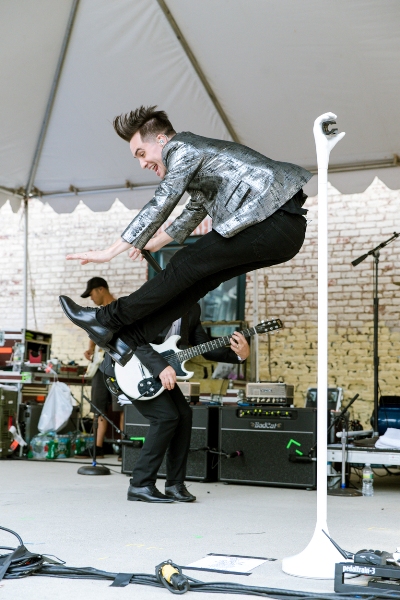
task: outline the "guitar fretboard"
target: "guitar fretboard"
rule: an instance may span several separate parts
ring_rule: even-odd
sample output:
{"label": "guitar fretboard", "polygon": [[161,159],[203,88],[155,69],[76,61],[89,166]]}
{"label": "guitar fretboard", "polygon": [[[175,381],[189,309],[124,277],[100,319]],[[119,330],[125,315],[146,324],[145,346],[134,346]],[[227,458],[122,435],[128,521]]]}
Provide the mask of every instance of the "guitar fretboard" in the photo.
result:
{"label": "guitar fretboard", "polygon": [[[210,341],[178,352],[170,356],[165,356],[165,358],[170,364],[174,362],[184,362],[190,359],[216,349],[230,345],[231,335],[228,336],[224,336]],[[257,326],[241,330],[239,333],[243,334],[245,337],[249,337],[253,336],[257,333],[271,333],[283,327],[280,320],[277,319],[266,324],[261,324]]]}

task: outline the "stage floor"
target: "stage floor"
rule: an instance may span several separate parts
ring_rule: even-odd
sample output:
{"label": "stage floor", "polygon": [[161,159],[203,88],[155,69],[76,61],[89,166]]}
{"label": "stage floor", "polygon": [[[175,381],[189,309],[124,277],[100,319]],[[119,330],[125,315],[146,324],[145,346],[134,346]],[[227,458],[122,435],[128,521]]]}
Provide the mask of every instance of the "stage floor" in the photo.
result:
{"label": "stage floor", "polygon": [[[0,460],[0,525],[16,531],[31,552],[56,555],[70,566],[88,566],[113,572],[153,573],[156,565],[168,558],[181,565],[192,563],[209,553],[231,554],[277,558],[276,562],[267,562],[254,570],[250,576],[226,575],[195,571],[185,571],[189,575],[204,581],[228,581],[252,585],[310,591],[333,592],[333,582],[296,578],[284,574],[281,569],[281,560],[304,549],[312,536],[315,524],[316,492],[291,489],[189,482],[188,487],[197,497],[197,503],[156,505],[125,500],[129,478],[121,473],[116,457],[108,457],[100,463],[111,463],[114,470],[110,476],[78,476],[79,462],[71,458],[68,462],[52,462]],[[355,497],[328,497],[328,523],[331,536],[345,549],[353,551],[363,548],[376,548],[393,552],[400,543],[400,477],[375,478],[375,496],[371,498]],[[46,600],[80,598],[87,600],[135,598],[140,600],[169,598],[167,590],[131,585],[124,588],[109,588],[110,582],[29,577],[21,580],[3,580],[0,593],[3,599],[28,598]],[[237,594],[197,594],[198,599],[237,598]],[[15,546],[16,540],[10,535],[0,531],[0,545]],[[164,481],[160,479],[158,486],[163,491]]]}

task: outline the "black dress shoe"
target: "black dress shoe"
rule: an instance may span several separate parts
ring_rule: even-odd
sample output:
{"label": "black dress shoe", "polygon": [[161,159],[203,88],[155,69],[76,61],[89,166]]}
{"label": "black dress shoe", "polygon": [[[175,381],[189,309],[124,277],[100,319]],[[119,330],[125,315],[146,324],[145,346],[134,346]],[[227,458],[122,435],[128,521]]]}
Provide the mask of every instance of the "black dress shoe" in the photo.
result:
{"label": "black dress shoe", "polygon": [[174,501],[174,499],[168,497],[163,494],[157,489],[155,485],[151,485],[143,487],[135,487],[130,485],[128,489],[127,499],[131,501],[140,501],[156,503],[170,503]]}
{"label": "black dress shoe", "polygon": [[62,308],[67,317],[76,325],[84,329],[95,344],[102,348],[107,349],[108,342],[110,341],[114,334],[97,320],[96,315],[98,309],[87,307],[82,307],[77,304],[71,299],[66,296],[60,296],[59,300]]}
{"label": "black dress shoe", "polygon": [[82,307],[66,296],[60,296],[59,300],[62,308],[67,317],[75,324],[85,330],[88,334],[89,338],[93,340],[98,346],[102,348],[123,368],[134,354],[133,350],[116,335],[98,321],[96,315],[98,309],[87,307]]}
{"label": "black dress shoe", "polygon": [[134,355],[134,351],[118,337],[116,335],[108,342],[106,350],[113,360],[121,366],[125,366],[132,357]]}
{"label": "black dress shoe", "polygon": [[165,487],[165,492],[166,496],[175,500],[179,502],[192,502],[196,500],[196,497],[189,493],[184,483],[182,482],[171,486]]}

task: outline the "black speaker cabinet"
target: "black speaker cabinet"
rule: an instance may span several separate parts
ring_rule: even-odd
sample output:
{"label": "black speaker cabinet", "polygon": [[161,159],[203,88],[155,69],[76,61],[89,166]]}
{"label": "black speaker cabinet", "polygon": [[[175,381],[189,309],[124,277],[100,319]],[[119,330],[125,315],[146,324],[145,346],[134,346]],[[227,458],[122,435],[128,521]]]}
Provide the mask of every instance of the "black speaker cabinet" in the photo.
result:
{"label": "black speaker cabinet", "polygon": [[306,457],[316,440],[316,408],[254,407],[235,407],[223,407],[220,412],[220,434],[219,451],[229,454],[238,452],[237,458],[225,458],[221,456],[219,462],[219,479],[226,482],[300,488],[316,488],[316,462],[300,462],[302,457]]}
{"label": "black speaker cabinet", "polygon": [[[218,469],[215,455],[210,455],[206,448],[218,448],[218,407],[192,406],[193,416],[193,421],[191,437],[190,450],[188,458],[186,479],[201,481],[216,481]],[[149,428],[149,421],[141,415],[134,405],[128,405],[124,407],[125,417],[125,431],[128,437],[144,442]],[[141,449],[122,445],[122,473],[131,474]],[[158,477],[166,477],[165,458],[158,473]]]}

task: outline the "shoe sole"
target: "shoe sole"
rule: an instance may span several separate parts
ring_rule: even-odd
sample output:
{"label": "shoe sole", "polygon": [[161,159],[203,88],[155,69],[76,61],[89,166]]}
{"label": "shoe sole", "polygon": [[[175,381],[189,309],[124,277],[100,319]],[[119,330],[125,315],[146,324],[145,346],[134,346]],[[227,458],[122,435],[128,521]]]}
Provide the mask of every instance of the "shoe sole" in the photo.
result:
{"label": "shoe sole", "polygon": [[103,349],[111,356],[111,357],[114,361],[118,363],[121,367],[124,367],[129,361],[132,357],[133,355],[133,351],[129,356],[125,357],[122,357],[118,352],[114,351],[108,346],[108,347]]}
{"label": "shoe sole", "polygon": [[180,499],[176,498],[173,496],[167,496],[170,498],[174,501],[179,502],[192,502],[196,501],[196,498],[190,499]]}
{"label": "shoe sole", "polygon": [[155,503],[153,504],[160,503],[158,504],[165,503],[173,503],[174,501],[173,499],[169,499],[165,500],[161,499],[155,500],[152,501],[140,498],[134,497],[129,497],[128,495],[127,500],[130,501],[140,501],[150,503]]}

